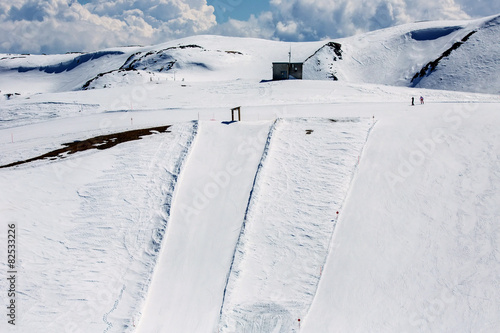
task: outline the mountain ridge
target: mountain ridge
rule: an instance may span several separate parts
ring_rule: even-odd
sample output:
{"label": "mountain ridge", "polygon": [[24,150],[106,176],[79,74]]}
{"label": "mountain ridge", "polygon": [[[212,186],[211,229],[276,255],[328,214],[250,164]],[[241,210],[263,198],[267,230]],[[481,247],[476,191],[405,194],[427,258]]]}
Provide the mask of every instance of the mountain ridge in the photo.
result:
{"label": "mountain ridge", "polygon": [[[441,21],[412,23],[340,39],[311,42],[297,42],[291,43],[250,38],[227,37],[206,35],[189,37],[152,46],[115,48],[80,54],[52,55],[2,55],[0,59],[0,72],[5,79],[0,81],[0,90],[14,93],[19,91],[8,91],[7,82],[18,81],[13,86],[21,86],[20,81],[27,79],[44,80],[45,84],[37,92],[55,92],[106,88],[164,80],[214,81],[244,79],[255,80],[270,80],[272,75],[271,62],[288,61],[288,52],[292,53],[292,62],[304,62],[304,80],[335,80],[351,83],[368,83],[423,88],[490,93],[500,93],[500,69],[500,14],[479,19],[464,21]],[[65,76],[63,80],[54,80],[53,74]]]}

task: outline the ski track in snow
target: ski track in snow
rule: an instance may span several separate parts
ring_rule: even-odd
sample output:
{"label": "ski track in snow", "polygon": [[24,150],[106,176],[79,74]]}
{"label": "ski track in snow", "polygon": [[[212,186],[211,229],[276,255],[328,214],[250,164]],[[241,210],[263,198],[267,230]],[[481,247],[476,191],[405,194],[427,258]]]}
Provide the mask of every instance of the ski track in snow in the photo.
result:
{"label": "ski track in snow", "polygon": [[202,122],[194,145],[181,176],[180,185],[176,191],[169,228],[163,243],[137,332],[211,332],[215,329],[219,315],[226,281],[232,258],[245,213],[246,206],[271,123],[266,121],[253,123],[234,123]]}
{"label": "ski track in snow", "polygon": [[[335,227],[337,211],[341,206],[345,197],[372,121],[364,119],[332,121],[328,119],[312,119],[279,120],[272,136],[268,153],[259,172],[249,205],[243,233],[237,246],[233,267],[229,279],[226,298],[222,309],[219,330],[224,332],[297,332],[297,319],[305,317],[314,296],[328,252],[328,246]],[[306,134],[306,130],[314,130],[310,135]]]}
{"label": "ski track in snow", "polygon": [[236,251],[246,225],[246,219],[248,214],[248,210],[256,184],[259,174],[264,162],[267,157],[272,136],[275,130],[278,119],[276,119],[273,123],[268,134],[266,142],[263,153],[260,160],[253,182],[252,189],[251,189],[245,214],[236,245],[234,250],[233,255],[227,276],[226,277],[226,282],[223,293],[222,300],[222,305],[220,311],[220,316],[222,313],[223,307],[227,293],[227,289],[230,276],[232,270],[235,262]]}

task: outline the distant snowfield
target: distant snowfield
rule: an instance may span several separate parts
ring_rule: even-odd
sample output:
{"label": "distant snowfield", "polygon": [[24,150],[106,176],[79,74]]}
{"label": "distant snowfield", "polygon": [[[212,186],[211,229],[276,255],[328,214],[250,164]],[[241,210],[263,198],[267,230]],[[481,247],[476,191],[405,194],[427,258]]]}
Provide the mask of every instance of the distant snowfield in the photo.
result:
{"label": "distant snowfield", "polygon": [[[0,78],[25,90],[0,102],[0,166],[48,153],[65,143],[134,129],[171,125],[167,133],[157,133],[104,150],[88,150],[52,160],[41,160],[9,168],[0,168],[0,248],[7,249],[7,225],[16,224],[16,326],[7,323],[7,259],[0,260],[0,287],[5,314],[0,323],[0,332],[314,332],[498,332],[500,328],[500,134],[500,97],[493,95],[338,81],[310,81],[262,82],[258,80],[229,78],[227,71],[209,73],[201,69],[205,76],[199,80],[147,80],[125,83],[115,75],[105,78],[112,88],[79,91],[57,90],[80,81],[85,71],[47,74],[30,71]],[[413,29],[413,40],[434,41],[461,32],[448,23],[433,30],[430,22]],[[214,51],[210,56],[240,56],[231,39],[216,52],[217,39],[203,38]],[[36,61],[50,71],[60,69],[54,63],[74,66],[74,54]],[[93,60],[100,70],[117,65],[106,61],[108,53],[91,60],[80,58],[89,72]],[[241,106],[242,122],[231,123],[230,107]],[[51,81],[22,81],[24,76],[34,80],[37,75],[51,75]],[[129,54],[116,54],[116,63],[127,60]],[[423,95],[426,104],[409,105]],[[310,43],[304,54],[318,47]],[[467,21],[455,25],[465,28]]]}

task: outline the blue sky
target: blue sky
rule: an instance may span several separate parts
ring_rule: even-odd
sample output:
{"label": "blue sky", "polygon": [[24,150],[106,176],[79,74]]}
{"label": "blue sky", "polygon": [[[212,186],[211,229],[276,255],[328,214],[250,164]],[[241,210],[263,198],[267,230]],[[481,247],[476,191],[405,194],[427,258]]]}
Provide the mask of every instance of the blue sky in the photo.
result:
{"label": "blue sky", "polygon": [[23,0],[0,0],[0,53],[63,53],[71,51],[90,51],[117,46],[158,44],[166,41],[194,35],[205,34],[261,38],[288,41],[309,41],[333,39],[397,25],[424,20],[456,20],[500,14],[500,0],[494,0],[24,0]]}
{"label": "blue sky", "polygon": [[216,19],[219,24],[227,22],[229,18],[234,19],[240,20],[244,21],[249,19],[251,14],[258,16],[261,12],[268,11],[270,8],[269,0],[254,0],[250,1],[236,0],[207,0],[208,5],[214,6]]}

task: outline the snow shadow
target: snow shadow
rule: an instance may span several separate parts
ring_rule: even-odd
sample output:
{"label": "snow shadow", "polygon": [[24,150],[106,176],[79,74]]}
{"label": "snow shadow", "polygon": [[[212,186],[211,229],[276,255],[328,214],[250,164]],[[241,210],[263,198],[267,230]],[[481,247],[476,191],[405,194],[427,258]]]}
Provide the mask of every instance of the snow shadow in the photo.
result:
{"label": "snow shadow", "polygon": [[413,31],[409,33],[411,38],[417,41],[426,41],[435,40],[448,35],[458,30],[462,29],[462,27],[456,26],[454,27],[432,28],[425,29]]}
{"label": "snow shadow", "polygon": [[13,69],[18,71],[20,73],[38,69],[38,70],[43,71],[50,74],[57,73],[55,74],[61,73],[65,71],[70,71],[83,64],[89,61],[98,59],[105,56],[112,55],[120,55],[125,53],[119,51],[102,51],[98,52],[89,53],[78,56],[71,60],[66,62],[62,62],[54,65],[50,65],[39,67],[18,67]]}

